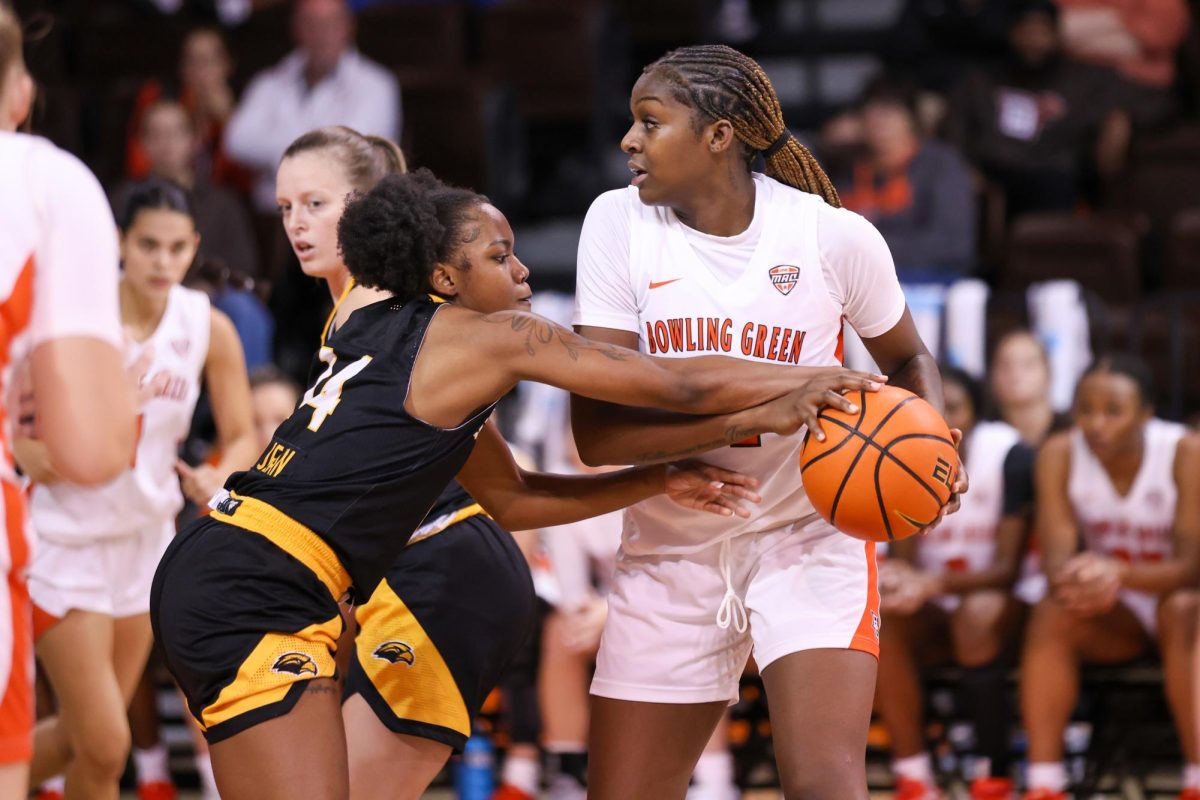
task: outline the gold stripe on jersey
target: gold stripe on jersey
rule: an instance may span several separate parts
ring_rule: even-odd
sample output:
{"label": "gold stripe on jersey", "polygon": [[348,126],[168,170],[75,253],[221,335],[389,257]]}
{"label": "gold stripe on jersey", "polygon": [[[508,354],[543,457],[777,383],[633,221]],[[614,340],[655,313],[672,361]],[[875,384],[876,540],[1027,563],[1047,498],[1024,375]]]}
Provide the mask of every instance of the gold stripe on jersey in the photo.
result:
{"label": "gold stripe on jersey", "polygon": [[409,541],[408,545],[427,539],[470,517],[481,515],[490,517],[480,504],[476,503],[443,515],[422,525],[415,531]]}
{"label": "gold stripe on jersey", "polygon": [[451,729],[465,736],[470,736],[471,721],[464,701],[452,673],[423,627],[385,579],[379,585],[368,602],[355,610],[360,629],[356,641],[357,658],[370,682],[399,719],[416,721]]}
{"label": "gold stripe on jersey", "polygon": [[327,337],[340,305],[348,295],[352,288],[356,285],[356,280],[350,277],[340,296],[334,304],[322,329],[320,341],[321,347],[325,347]]}
{"label": "gold stripe on jersey", "polygon": [[349,574],[329,545],[313,531],[267,503],[230,492],[230,505],[234,507],[232,514],[213,509],[212,518],[261,535],[308,567],[328,589],[334,598],[341,598],[348,591],[352,582]]}
{"label": "gold stripe on jersey", "polygon": [[315,624],[292,634],[267,633],[242,663],[233,681],[224,687],[215,701],[202,710],[199,722],[202,729],[206,730],[256,709],[282,701],[294,684],[302,680],[333,677],[337,668],[333,655],[343,625],[342,616],[338,615],[323,623]]}

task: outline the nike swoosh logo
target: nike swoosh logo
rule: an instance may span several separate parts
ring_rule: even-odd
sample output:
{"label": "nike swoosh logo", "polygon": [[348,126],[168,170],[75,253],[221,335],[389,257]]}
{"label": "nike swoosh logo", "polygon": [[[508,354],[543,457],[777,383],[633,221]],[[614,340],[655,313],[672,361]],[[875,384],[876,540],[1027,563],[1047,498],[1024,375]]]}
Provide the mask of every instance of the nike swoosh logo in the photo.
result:
{"label": "nike swoosh logo", "polygon": [[683,279],[681,278],[677,278],[658,282],[653,281],[649,282],[649,289],[651,290],[659,288]]}

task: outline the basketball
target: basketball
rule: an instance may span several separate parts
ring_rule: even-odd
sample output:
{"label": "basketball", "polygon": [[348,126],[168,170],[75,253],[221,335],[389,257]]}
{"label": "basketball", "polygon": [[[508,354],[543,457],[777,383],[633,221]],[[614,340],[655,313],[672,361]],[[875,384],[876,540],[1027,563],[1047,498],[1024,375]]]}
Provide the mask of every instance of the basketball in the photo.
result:
{"label": "basketball", "polygon": [[824,442],[808,435],[800,458],[803,486],[817,512],[840,531],[856,538],[872,541],[892,541],[907,538],[933,521],[950,496],[957,471],[958,457],[948,428],[940,413],[926,401],[903,389],[887,386],[876,392],[859,391],[852,399],[859,408],[857,415],[826,407],[819,415],[826,438]]}

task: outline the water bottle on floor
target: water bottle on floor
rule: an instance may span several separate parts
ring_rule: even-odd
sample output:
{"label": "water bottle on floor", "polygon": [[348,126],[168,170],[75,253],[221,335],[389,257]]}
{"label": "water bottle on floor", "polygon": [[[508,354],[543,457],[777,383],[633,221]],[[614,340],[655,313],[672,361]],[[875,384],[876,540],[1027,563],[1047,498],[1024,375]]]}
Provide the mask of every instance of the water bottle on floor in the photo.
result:
{"label": "water bottle on floor", "polygon": [[455,773],[455,787],[458,800],[490,800],[494,787],[494,753],[492,743],[489,736],[479,731],[475,730],[464,746],[463,752]]}

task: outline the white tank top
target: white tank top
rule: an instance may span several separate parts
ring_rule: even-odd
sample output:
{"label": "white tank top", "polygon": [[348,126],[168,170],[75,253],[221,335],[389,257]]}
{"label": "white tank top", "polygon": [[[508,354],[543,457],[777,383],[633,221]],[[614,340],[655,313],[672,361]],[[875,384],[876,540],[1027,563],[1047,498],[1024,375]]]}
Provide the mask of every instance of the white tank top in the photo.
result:
{"label": "white tank top", "polygon": [[143,406],[138,422],[139,437],[133,466],[104,487],[84,488],[65,483],[35,486],[32,493],[32,519],[39,538],[63,544],[76,544],[120,537],[158,528],[175,516],[184,504],[175,468],[179,444],[186,437],[200,390],[202,371],[208,354],[211,325],[211,306],[206,294],[176,285],[169,293],[167,307],[155,332],[128,357],[132,359],[145,347],[153,346],[153,358],[145,379],[150,382],[163,373],[169,376],[163,388]]}
{"label": "white tank top", "polygon": [[1005,487],[1004,480],[1004,463],[1012,447],[1020,441],[1020,433],[1004,422],[982,422],[975,426],[964,444],[965,464],[970,480],[970,491],[962,496],[960,510],[944,518],[940,524],[917,540],[918,563],[922,570],[934,574],[950,572],[978,572],[990,566],[994,560],[996,545],[996,528],[1002,516]]}
{"label": "white tank top", "polygon": [[[845,318],[870,337],[884,333],[898,321],[905,305],[886,246],[871,224],[851,212],[830,208],[821,199],[757,174],[754,218],[747,232],[723,239],[687,229],[669,209],[641,204],[635,188],[606,193],[593,204],[581,238],[576,324],[637,330],[641,352],[674,358],[714,354],[773,364],[835,367],[841,363],[841,334]],[[751,519],[729,518],[684,509],[661,496],[638,503],[625,511],[622,548],[630,554],[695,552],[728,537],[819,521],[801,486],[799,459],[804,430],[792,436],[763,435],[745,443],[701,454],[704,461],[757,477],[762,503],[751,507]],[[606,259],[614,232],[601,225],[615,217],[625,225],[628,250]],[[834,259],[826,258],[821,236],[853,243],[833,246]],[[814,530],[828,533],[827,526],[815,525]]]}
{"label": "white tank top", "polygon": [[1150,419],[1144,428],[1144,450],[1141,464],[1127,495],[1119,495],[1104,467],[1088,447],[1080,430],[1076,428],[1070,432],[1071,454],[1068,495],[1087,549],[1132,562],[1157,561],[1169,556],[1174,548],[1172,539],[1177,499],[1177,488],[1174,477],[1176,446],[1186,432],[1184,426],[1158,419]]}
{"label": "white tank top", "polygon": [[[99,339],[119,348],[121,340],[117,294],[118,244],[112,213],[98,181],[78,159],[43,139],[19,133],[0,132],[0,369],[3,375],[0,397],[6,395],[12,376],[12,368],[44,342],[79,337]],[[0,512],[5,522],[0,541],[0,574],[11,569],[22,570],[27,561],[30,541],[26,531],[25,505],[10,451],[12,432],[7,408],[0,416]]]}

